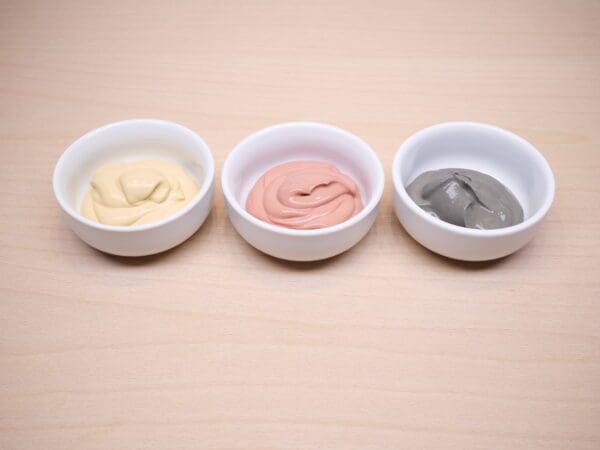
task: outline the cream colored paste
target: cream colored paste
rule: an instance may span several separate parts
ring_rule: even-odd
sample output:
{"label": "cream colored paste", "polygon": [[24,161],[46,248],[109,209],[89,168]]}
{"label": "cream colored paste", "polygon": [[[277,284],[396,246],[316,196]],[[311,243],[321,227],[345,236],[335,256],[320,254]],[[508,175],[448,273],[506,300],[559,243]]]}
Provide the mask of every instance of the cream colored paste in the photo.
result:
{"label": "cream colored paste", "polygon": [[104,165],[98,168],[94,174],[91,183],[91,189],[86,195],[81,207],[81,213],[87,218],[99,223],[109,225],[128,226],[145,224],[157,221],[173,214],[184,207],[195,195],[199,189],[194,179],[184,171],[182,167],[176,164],[158,160],[146,160],[132,163],[113,163]]}

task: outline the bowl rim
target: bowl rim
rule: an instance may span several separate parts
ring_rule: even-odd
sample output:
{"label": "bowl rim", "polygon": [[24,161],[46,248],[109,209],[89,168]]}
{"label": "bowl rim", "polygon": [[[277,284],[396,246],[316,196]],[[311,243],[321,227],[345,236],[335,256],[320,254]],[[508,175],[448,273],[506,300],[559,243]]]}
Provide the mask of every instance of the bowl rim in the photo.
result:
{"label": "bowl rim", "polygon": [[[414,133],[401,144],[397,151],[392,164],[392,178],[394,190],[403,202],[411,211],[433,226],[449,232],[466,236],[487,237],[507,236],[516,234],[535,225],[543,219],[552,205],[555,194],[555,178],[548,162],[537,148],[520,136],[512,132],[491,124],[468,121],[449,121],[429,126]],[[543,203],[533,215],[522,222],[508,227],[486,230],[475,229],[458,226],[433,217],[420,208],[409,196],[400,176],[400,168],[406,154],[405,150],[413,146],[427,135],[435,131],[443,130],[447,131],[451,129],[462,129],[466,132],[470,132],[476,129],[484,129],[500,134],[512,140],[524,150],[531,153],[536,160],[542,172],[546,183],[545,196]]]}
{"label": "bowl rim", "polygon": [[[183,125],[167,120],[151,118],[134,118],[108,123],[92,130],[84,134],[69,145],[60,156],[53,171],[53,189],[56,200],[64,211],[75,220],[85,225],[99,230],[123,233],[128,233],[155,229],[172,222],[185,215],[204,199],[213,184],[215,172],[214,160],[210,148],[202,138],[196,133]],[[203,169],[204,177],[199,190],[189,203],[175,213],[160,220],[146,224],[127,226],[108,225],[95,222],[83,216],[68,203],[64,198],[58,187],[60,173],[67,158],[78,148],[86,145],[100,134],[105,133],[120,127],[127,127],[140,124],[148,126],[164,126],[172,128],[177,132],[189,135],[196,143],[201,152],[205,155],[207,164]]]}
{"label": "bowl rim", "polygon": [[[365,218],[377,207],[381,200],[385,185],[385,174],[380,160],[375,151],[362,139],[350,132],[331,124],[311,121],[292,121],[268,126],[252,133],[240,141],[227,156],[221,172],[221,185],[227,203],[242,217],[256,226],[266,231],[286,236],[317,236],[333,234],[351,227]],[[368,154],[375,163],[377,174],[372,197],[359,213],[345,221],[332,226],[316,229],[304,230],[292,229],[267,223],[253,216],[242,207],[233,194],[228,185],[230,166],[232,160],[251,142],[262,138],[266,135],[277,131],[295,128],[316,129],[330,133],[341,135],[353,141]]]}

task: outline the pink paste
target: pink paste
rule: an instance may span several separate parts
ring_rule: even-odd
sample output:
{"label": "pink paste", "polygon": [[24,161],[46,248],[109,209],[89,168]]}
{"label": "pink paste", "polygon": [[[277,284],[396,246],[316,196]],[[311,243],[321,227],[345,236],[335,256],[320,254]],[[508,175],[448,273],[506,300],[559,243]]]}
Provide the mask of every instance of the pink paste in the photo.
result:
{"label": "pink paste", "polygon": [[351,178],[341,173],[334,164],[316,161],[294,161],[277,166],[267,171],[257,182],[248,196],[246,208],[250,214],[268,223],[294,229],[315,229],[327,227],[343,222],[355,215],[363,208],[358,187]]}

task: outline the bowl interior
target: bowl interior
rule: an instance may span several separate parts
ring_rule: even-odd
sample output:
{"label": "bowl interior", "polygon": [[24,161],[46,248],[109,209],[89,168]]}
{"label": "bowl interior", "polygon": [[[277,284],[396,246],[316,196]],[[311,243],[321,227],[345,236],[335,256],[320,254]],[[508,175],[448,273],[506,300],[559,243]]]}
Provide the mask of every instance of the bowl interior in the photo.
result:
{"label": "bowl interior", "polygon": [[381,165],[368,145],[354,135],[332,126],[317,124],[298,123],[281,125],[268,128],[252,135],[244,140],[234,149],[227,162],[223,174],[223,181],[240,207],[245,210],[247,196],[257,181],[268,169],[286,162],[298,160],[314,160],[331,162],[336,165],[341,172],[352,177],[359,187],[364,208],[379,195],[383,185]]}
{"label": "bowl interior", "polygon": [[194,133],[182,126],[169,122],[157,120],[132,120],[112,124],[95,130],[85,135],[72,144],[65,152],[57,165],[54,176],[56,192],[75,213],[79,214],[81,204],[90,187],[90,182],[96,169],[103,164],[117,162],[131,162],[149,159],[158,159],[179,164],[196,180],[202,193],[205,189],[205,184],[210,181],[206,178],[213,170],[210,152],[205,143]]}
{"label": "bowl interior", "polygon": [[404,188],[425,171],[446,168],[466,168],[480,171],[494,177],[504,184],[518,199],[524,211],[524,218],[528,219],[542,208],[553,194],[553,180],[549,167],[544,159],[534,147],[523,139],[511,133],[492,126],[470,123],[452,123],[432,127],[414,135],[402,145],[400,157],[396,159],[394,169],[399,175]]}

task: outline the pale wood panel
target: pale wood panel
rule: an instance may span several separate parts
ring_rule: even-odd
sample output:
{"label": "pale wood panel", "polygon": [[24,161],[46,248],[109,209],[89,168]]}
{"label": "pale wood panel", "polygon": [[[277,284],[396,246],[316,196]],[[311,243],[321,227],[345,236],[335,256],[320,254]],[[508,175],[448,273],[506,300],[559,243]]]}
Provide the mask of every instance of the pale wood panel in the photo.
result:
{"label": "pale wood panel", "polygon": [[[4,449],[357,449],[597,449],[600,445],[600,232],[600,3],[594,1],[320,2],[59,2],[4,1],[0,9],[0,447]],[[555,204],[537,239],[517,255],[486,265],[457,263],[434,256],[411,240],[392,215],[389,179],[377,224],[361,244],[340,258],[309,265],[284,263],[261,255],[242,241],[228,222],[218,186],[215,207],[205,226],[186,244],[163,255],[136,260],[108,257],[88,248],[69,231],[52,196],[50,178],[60,152],[80,134],[102,124],[129,117],[158,117],[182,122],[206,137],[220,169],[229,150],[247,134],[269,124],[302,118],[330,122],[355,132],[377,149],[388,175],[395,149],[411,133],[427,125],[456,118],[491,122],[523,135],[541,149],[554,168],[558,188]]]}

